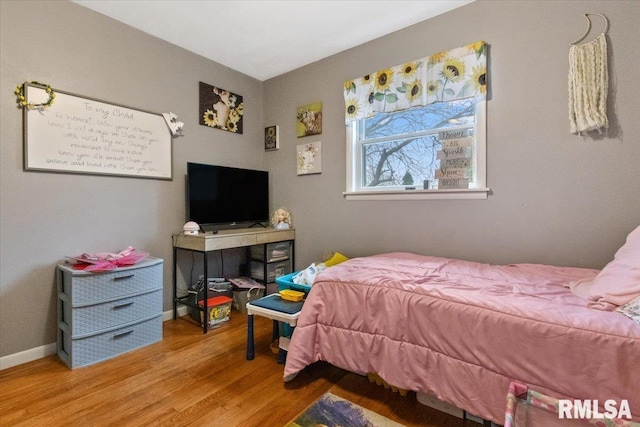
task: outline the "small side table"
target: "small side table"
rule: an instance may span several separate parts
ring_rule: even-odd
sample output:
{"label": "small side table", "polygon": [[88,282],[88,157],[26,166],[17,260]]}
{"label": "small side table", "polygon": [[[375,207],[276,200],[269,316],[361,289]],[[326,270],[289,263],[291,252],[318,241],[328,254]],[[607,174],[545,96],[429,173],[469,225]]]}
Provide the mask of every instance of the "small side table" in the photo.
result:
{"label": "small side table", "polygon": [[[272,340],[274,341],[279,338],[279,322],[285,322],[293,329],[297,324],[297,320],[301,312],[303,301],[297,302],[291,302],[282,299],[279,294],[272,294],[246,304],[248,324],[247,333],[247,345],[246,360],[253,360],[255,356],[254,341],[254,334],[253,315],[259,315],[273,320],[273,333]],[[284,364],[286,357],[286,351],[280,348],[278,355],[278,364]]]}

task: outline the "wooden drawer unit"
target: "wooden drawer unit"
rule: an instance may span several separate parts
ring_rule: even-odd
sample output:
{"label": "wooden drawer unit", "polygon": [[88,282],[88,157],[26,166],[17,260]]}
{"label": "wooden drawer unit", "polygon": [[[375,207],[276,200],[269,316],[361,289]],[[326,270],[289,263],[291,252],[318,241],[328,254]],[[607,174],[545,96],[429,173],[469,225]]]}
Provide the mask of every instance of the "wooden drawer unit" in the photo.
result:
{"label": "wooden drawer unit", "polygon": [[60,264],[57,269],[58,297],[58,334],[57,351],[61,359],[71,368],[89,365],[158,341],[162,339],[162,319],[163,259],[148,258],[135,265],[121,268],[105,273],[89,273]]}

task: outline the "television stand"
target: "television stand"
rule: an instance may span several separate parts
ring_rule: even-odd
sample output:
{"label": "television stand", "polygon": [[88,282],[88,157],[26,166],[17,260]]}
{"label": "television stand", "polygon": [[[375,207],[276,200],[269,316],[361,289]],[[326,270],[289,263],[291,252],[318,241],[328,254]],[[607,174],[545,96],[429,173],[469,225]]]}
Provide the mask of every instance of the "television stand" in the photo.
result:
{"label": "television stand", "polygon": [[[173,301],[174,319],[177,319],[177,307],[179,303],[207,313],[207,298],[203,298],[203,307],[189,300],[189,296],[177,297],[177,260],[178,250],[197,252],[203,254],[203,276],[208,279],[208,252],[219,251],[226,249],[263,245],[281,242],[291,242],[290,256],[291,262],[291,268],[295,268],[295,229],[251,228],[220,230],[216,233],[208,232],[196,235],[188,235],[181,233],[173,235]],[[264,262],[264,279],[266,284],[268,275],[267,270],[267,262]],[[208,321],[203,321],[203,333],[207,332]],[[266,249],[264,252],[266,257]]]}
{"label": "television stand", "polygon": [[260,222],[257,222],[253,224],[248,227],[248,228],[252,228],[258,226],[265,228],[269,228],[267,226]]}

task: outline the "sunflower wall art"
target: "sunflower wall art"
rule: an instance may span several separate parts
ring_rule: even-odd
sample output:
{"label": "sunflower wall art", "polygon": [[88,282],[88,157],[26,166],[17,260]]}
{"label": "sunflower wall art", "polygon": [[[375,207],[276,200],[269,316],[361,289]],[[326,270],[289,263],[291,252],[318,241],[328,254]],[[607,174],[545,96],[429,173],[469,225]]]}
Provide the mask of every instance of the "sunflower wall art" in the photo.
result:
{"label": "sunflower wall art", "polygon": [[279,126],[274,125],[265,128],[265,138],[264,143],[265,151],[279,150]]}
{"label": "sunflower wall art", "polygon": [[243,134],[243,97],[223,89],[200,82],[199,85],[199,107],[200,116],[199,123],[206,126],[224,130],[239,134]]}

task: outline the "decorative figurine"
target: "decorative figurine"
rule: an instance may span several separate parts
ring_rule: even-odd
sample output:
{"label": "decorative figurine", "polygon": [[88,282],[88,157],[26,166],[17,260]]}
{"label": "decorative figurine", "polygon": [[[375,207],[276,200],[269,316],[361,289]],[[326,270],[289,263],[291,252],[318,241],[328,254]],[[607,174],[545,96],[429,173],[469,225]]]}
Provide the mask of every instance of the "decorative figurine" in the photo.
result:
{"label": "decorative figurine", "polygon": [[286,208],[280,208],[275,210],[272,216],[272,226],[276,229],[287,229],[292,228],[291,218],[291,214]]}

